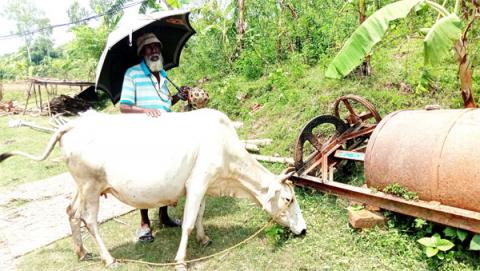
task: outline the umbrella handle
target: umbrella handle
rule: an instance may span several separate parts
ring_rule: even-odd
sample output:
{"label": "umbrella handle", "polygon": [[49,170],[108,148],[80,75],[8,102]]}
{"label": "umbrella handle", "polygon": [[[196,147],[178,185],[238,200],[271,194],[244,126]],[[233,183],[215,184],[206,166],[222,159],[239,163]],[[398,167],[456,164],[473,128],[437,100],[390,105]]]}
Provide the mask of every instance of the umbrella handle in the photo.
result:
{"label": "umbrella handle", "polygon": [[160,70],[160,74],[164,77],[176,88],[178,92],[177,94],[180,99],[185,101],[186,99],[187,101],[186,97],[183,96],[181,88],[177,86],[174,82],[171,81],[164,70],[162,70],[164,69]]}

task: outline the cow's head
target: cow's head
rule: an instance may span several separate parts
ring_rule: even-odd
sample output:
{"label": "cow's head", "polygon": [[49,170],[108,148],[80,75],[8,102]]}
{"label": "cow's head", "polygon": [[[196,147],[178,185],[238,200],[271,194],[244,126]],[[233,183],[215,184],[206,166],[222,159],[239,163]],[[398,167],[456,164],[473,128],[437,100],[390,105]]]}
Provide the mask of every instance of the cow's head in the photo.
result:
{"label": "cow's head", "polygon": [[293,184],[287,179],[293,174],[282,174],[275,179],[269,186],[264,205],[264,207],[272,216],[274,220],[283,226],[289,227],[292,232],[298,235],[306,233],[306,224],[294,192]]}

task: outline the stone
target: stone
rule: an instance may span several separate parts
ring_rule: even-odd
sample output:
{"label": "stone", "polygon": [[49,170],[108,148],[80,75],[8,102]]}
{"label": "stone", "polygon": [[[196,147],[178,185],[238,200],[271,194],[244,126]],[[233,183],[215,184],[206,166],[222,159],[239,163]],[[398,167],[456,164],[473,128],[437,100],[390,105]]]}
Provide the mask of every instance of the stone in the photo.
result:
{"label": "stone", "polygon": [[386,219],[384,216],[377,212],[374,212],[364,209],[360,210],[348,210],[349,218],[349,222],[353,228],[372,228],[376,226],[383,227],[385,223]]}

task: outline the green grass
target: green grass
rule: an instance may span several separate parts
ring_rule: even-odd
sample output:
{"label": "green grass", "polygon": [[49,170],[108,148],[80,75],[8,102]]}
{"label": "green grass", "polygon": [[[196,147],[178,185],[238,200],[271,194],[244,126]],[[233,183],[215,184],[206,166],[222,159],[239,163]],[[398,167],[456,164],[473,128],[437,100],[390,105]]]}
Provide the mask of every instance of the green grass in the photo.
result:
{"label": "green grass", "polygon": [[[249,242],[224,255],[189,265],[195,270],[479,270],[479,262],[471,255],[467,257],[463,256],[450,262],[438,266],[426,259],[421,248],[416,242],[415,237],[396,229],[378,229],[359,231],[351,229],[348,224],[346,212],[347,202],[328,195],[297,190],[308,229],[306,237],[295,237],[287,232],[281,235],[280,240],[273,240],[264,232]],[[192,232],[187,251],[187,259],[193,259],[209,255],[226,249],[244,240],[270,219],[261,209],[246,201],[227,198],[208,198],[204,224],[207,232],[213,242],[210,246],[204,248],[197,243]],[[121,217],[117,221],[111,220],[101,225],[101,233],[113,257],[148,261],[158,263],[173,262],[180,238],[180,229],[162,228],[155,230],[155,241],[150,244],[139,244],[134,242],[134,234],[139,218],[138,212],[134,212]],[[85,234],[86,246],[96,257],[93,261],[79,262],[73,252],[70,238],[63,239],[20,258],[17,270],[34,270],[40,266],[45,270],[106,270],[98,257],[98,252],[90,234]],[[142,264],[130,263],[120,265],[114,270],[149,270]],[[173,216],[181,216],[182,203],[177,207],[171,209]],[[150,267],[155,270],[173,270],[169,267]]]}
{"label": "green grass", "polygon": [[[225,255],[191,265],[191,267],[206,270],[318,270],[326,269],[335,270],[350,270],[355,265],[360,271],[374,268],[378,270],[397,270],[401,269],[418,270],[426,269],[427,265],[422,259],[421,250],[408,235],[379,230],[375,230],[358,233],[349,228],[344,208],[347,204],[327,195],[313,195],[306,193],[301,198],[301,203],[308,226],[308,233],[304,238],[294,237],[286,233],[279,242],[274,242],[262,232],[257,238]],[[225,249],[242,241],[259,228],[269,219],[262,210],[246,201],[236,200],[228,198],[214,198],[208,200],[205,218],[206,231],[214,243],[204,249],[196,242],[193,233],[190,239],[187,255],[189,259],[205,256]],[[113,256],[119,258],[125,258],[156,262],[170,262],[174,259],[180,236],[180,230],[162,228],[156,231],[154,243],[144,245],[138,244],[133,241],[139,213],[135,212],[119,219],[129,224],[121,224],[115,221],[110,221],[102,225],[101,231]],[[66,270],[79,269],[100,270],[104,269],[99,259],[88,262],[78,262],[71,249],[71,240],[67,238],[21,258],[19,270],[29,270],[33,266],[42,266],[43,270]],[[122,264],[115,270],[146,270],[145,266],[134,264]],[[87,237],[87,246],[98,256],[91,237]],[[177,215],[182,206],[180,204],[176,209]],[[375,248],[369,248],[373,244],[377,244]],[[157,268],[161,270],[170,268]],[[406,256],[408,260],[402,260]]]}

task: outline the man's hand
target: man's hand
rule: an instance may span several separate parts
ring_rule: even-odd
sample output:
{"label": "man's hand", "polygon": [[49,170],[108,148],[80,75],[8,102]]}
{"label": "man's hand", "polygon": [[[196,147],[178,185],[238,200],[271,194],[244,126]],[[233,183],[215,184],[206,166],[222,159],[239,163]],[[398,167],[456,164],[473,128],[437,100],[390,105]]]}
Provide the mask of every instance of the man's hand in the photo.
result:
{"label": "man's hand", "polygon": [[153,117],[159,117],[161,115],[161,111],[160,110],[152,109],[144,109],[144,113],[148,116]]}
{"label": "man's hand", "polygon": [[184,97],[183,98],[182,100],[187,100],[188,98],[190,87],[186,86],[181,86],[180,88],[180,92],[178,93],[182,96],[180,98]]}
{"label": "man's hand", "polygon": [[125,104],[120,104],[120,111],[123,113],[144,113],[148,116],[153,117],[157,117],[161,115],[161,111],[156,109],[149,109],[143,108],[136,106],[129,105]]}

